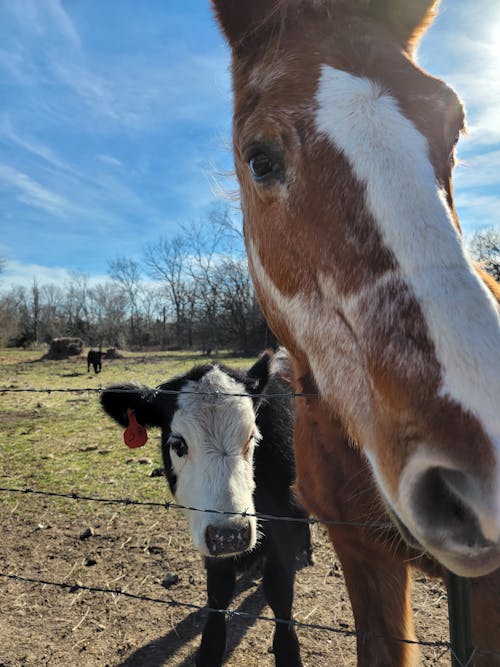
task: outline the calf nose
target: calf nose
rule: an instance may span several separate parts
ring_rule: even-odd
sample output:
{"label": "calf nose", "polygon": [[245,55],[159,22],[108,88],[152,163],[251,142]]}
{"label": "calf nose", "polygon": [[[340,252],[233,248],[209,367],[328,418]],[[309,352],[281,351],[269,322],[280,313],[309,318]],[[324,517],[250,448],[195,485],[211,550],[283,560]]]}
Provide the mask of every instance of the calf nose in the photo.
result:
{"label": "calf nose", "polygon": [[224,556],[241,553],[245,551],[250,547],[251,541],[251,531],[250,522],[245,523],[232,526],[214,525],[209,525],[206,529],[205,534],[205,538],[208,549],[211,556]]}

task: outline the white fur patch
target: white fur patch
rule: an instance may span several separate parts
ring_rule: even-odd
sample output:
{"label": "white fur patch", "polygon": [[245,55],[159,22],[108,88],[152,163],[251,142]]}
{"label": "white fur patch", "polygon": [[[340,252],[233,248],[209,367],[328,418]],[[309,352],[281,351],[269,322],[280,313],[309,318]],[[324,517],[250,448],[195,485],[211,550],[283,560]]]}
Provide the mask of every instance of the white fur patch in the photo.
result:
{"label": "white fur patch", "polygon": [[442,396],[449,396],[475,415],[497,446],[497,455],[500,460],[500,316],[496,302],[476,274],[464,251],[443,194],[438,187],[429,155],[427,140],[401,112],[396,101],[375,82],[323,65],[317,95],[316,127],[347,159],[356,177],[366,187],[366,204],[376,223],[385,244],[393,253],[399,265],[401,277],[415,296],[421,308],[442,369]]}
{"label": "white fur patch", "polygon": [[[272,307],[279,312],[293,334],[296,342],[306,354],[320,393],[338,412],[345,420],[347,424],[351,424],[359,419],[364,420],[360,410],[369,410],[370,402],[370,391],[365,377],[362,359],[358,348],[350,330],[342,318],[338,315],[339,297],[325,278],[325,287],[317,297],[317,308],[312,308],[306,296],[300,294],[290,297],[283,295],[273,282],[263,266],[253,242],[250,238],[247,242],[249,261],[255,280],[263,291]],[[350,393],[345,390],[347,386],[354,389],[359,400],[354,403]]]}
{"label": "white fur patch", "polygon": [[[176,499],[183,505],[226,512],[254,512],[253,494],[255,486],[253,471],[253,442],[246,457],[242,451],[252,433],[256,442],[260,436],[255,425],[255,414],[251,398],[246,396],[230,396],[226,394],[246,394],[245,387],[231,378],[219,368],[213,368],[197,382],[189,381],[181,389],[186,392],[178,395],[178,406],[171,423],[171,432],[183,437],[188,447],[188,456],[179,458],[173,451],[171,455],[173,468],[177,475]],[[241,522],[242,518],[188,511],[193,542],[198,550],[205,555],[209,555],[205,541],[205,531],[209,524],[226,524]],[[256,519],[249,518],[252,534],[252,547],[256,538]],[[216,392],[226,395],[214,396]]]}

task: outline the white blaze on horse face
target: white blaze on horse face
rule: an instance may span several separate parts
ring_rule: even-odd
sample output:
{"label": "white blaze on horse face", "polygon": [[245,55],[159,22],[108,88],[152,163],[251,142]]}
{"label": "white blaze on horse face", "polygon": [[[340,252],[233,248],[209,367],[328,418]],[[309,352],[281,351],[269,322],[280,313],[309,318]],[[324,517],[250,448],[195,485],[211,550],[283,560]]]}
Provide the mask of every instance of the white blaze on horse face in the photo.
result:
{"label": "white blaze on horse face", "polygon": [[[246,394],[245,387],[216,367],[203,376],[200,381],[189,381],[182,387],[182,391],[191,393],[179,393],[178,406],[171,423],[171,433],[183,436],[188,448],[188,456],[179,457],[171,451],[172,466],[177,476],[176,499],[181,505],[203,509],[211,509],[219,512],[254,513],[253,491],[255,487],[253,471],[253,457],[254,443],[260,438],[255,421],[255,414],[251,398],[243,395],[233,396],[227,394]],[[257,535],[256,521],[254,517],[243,517],[191,511],[187,511],[192,539],[196,548],[204,555],[210,556],[206,541],[206,530],[209,525],[237,529],[249,522],[251,532],[250,549],[255,546]],[[245,450],[247,442],[250,446]]]}
{"label": "white blaze on horse face", "polygon": [[[438,185],[430,159],[427,140],[403,114],[394,98],[384,92],[379,84],[324,65],[321,72],[317,94],[316,126],[321,136],[326,137],[347,160],[356,178],[365,186],[367,207],[373,218],[384,243],[392,252],[398,264],[402,279],[411,290],[419,304],[440,365],[441,381],[440,394],[451,398],[476,417],[495,445],[497,465],[500,459],[500,311],[492,296],[477,276],[470,262],[465,255],[444,196]],[[500,490],[498,486],[491,503],[500,503]]]}

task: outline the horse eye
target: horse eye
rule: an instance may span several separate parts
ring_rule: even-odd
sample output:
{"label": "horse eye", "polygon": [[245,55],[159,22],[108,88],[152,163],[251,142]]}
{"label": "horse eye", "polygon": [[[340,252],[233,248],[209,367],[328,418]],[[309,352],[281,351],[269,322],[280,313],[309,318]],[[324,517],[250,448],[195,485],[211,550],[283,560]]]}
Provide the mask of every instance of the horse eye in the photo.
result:
{"label": "horse eye", "polygon": [[249,161],[249,166],[253,177],[256,182],[261,182],[265,180],[269,177],[279,172],[280,168],[279,164],[274,161],[270,156],[263,152],[259,152],[251,157]]}
{"label": "horse eye", "polygon": [[184,439],[180,436],[176,435],[171,435],[168,439],[168,444],[173,452],[175,452],[178,457],[182,457],[186,456],[188,452],[188,448],[186,443]]}

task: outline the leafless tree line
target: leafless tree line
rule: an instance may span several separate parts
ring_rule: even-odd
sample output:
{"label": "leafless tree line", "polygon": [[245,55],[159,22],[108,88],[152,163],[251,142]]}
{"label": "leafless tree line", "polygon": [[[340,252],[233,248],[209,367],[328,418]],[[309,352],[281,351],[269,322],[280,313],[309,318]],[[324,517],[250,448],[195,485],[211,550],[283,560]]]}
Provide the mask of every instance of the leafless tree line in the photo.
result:
{"label": "leafless tree line", "polygon": [[[104,345],[122,348],[201,349],[205,350],[225,348],[246,352],[257,351],[274,342],[258,305],[249,276],[240,233],[234,226],[227,208],[214,209],[202,222],[183,227],[175,238],[162,238],[145,248],[141,261],[123,256],[109,261],[109,279],[96,285],[86,275],[74,273],[65,285],[40,284],[35,280],[30,288],[16,287],[0,291],[0,342],[4,345],[27,345],[49,341],[58,336],[79,336],[89,345]],[[480,262],[495,279],[500,281],[500,230],[490,228],[475,233],[468,245],[472,257]],[[0,258],[0,274],[5,263]]]}
{"label": "leafless tree line", "polygon": [[162,238],[146,247],[140,260],[123,256],[109,260],[109,278],[97,284],[84,274],[74,273],[64,285],[41,284],[35,279],[29,288],[18,286],[0,291],[0,337],[3,345],[28,345],[49,341],[58,336],[79,336],[88,344],[133,349],[143,348],[178,349],[184,348],[210,350],[225,348],[251,353],[273,343],[272,336],[266,325],[253,291],[241,242],[241,234],[233,224],[227,208],[221,207],[212,210],[205,220],[182,227],[178,235],[173,238]]}

